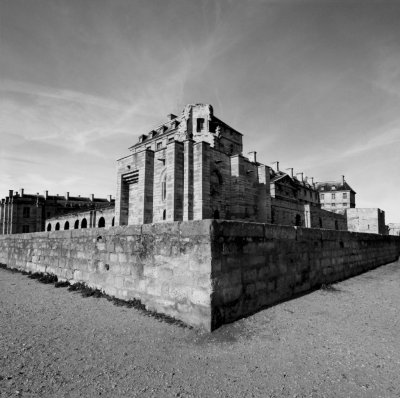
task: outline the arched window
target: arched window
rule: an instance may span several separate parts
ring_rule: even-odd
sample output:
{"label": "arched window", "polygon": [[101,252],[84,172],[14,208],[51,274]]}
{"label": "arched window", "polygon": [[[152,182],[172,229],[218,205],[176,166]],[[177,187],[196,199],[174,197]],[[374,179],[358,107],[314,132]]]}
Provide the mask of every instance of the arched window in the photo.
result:
{"label": "arched window", "polygon": [[322,228],[323,228],[323,223],[321,218],[319,218],[319,227]]}
{"label": "arched window", "polygon": [[213,216],[214,219],[219,219],[220,215],[219,216],[219,211],[217,210],[215,210]]}
{"label": "arched window", "polygon": [[50,222],[47,227],[47,231],[51,231],[52,227]]}
{"label": "arched window", "polygon": [[100,228],[104,228],[105,226],[105,221],[104,217],[100,217],[99,221],[98,222],[98,227]]}
{"label": "arched window", "polygon": [[166,220],[166,211],[164,208],[163,213],[163,220]]}
{"label": "arched window", "polygon": [[301,217],[298,213],[295,218],[295,226],[301,226]]}
{"label": "arched window", "polygon": [[167,178],[166,174],[165,174],[162,179],[161,186],[161,195],[162,201],[165,201],[166,199],[166,192]]}
{"label": "arched window", "polygon": [[60,224],[61,223],[57,222],[55,228],[56,231],[60,230]]}
{"label": "arched window", "polygon": [[78,229],[79,227],[79,220],[76,220],[74,224],[74,229]]}
{"label": "arched window", "polygon": [[87,228],[87,222],[86,218],[83,218],[81,222],[81,229],[83,229]]}
{"label": "arched window", "polygon": [[114,226],[115,224],[115,217],[113,217],[112,220],[111,226]]}
{"label": "arched window", "polygon": [[69,223],[67,220],[64,225],[64,230],[69,230]]}

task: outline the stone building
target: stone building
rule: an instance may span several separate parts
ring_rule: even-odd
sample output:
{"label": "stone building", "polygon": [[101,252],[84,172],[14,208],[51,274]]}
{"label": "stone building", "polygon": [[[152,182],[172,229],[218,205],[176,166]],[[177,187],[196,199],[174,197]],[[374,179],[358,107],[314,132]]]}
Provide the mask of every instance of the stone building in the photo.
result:
{"label": "stone building", "polygon": [[19,192],[9,191],[9,195],[0,201],[0,234],[10,234],[45,231],[46,220],[54,217],[58,217],[66,213],[81,211],[86,211],[104,207],[114,206],[114,200],[111,199],[111,194],[107,199],[99,198],[95,198],[93,194],[88,197],[74,197],[70,196],[68,191],[64,196],[58,195],[49,195],[47,190],[44,195],[36,194],[26,194],[22,188]]}
{"label": "stone building", "polygon": [[400,223],[389,223],[387,226],[389,235],[400,236]]}
{"label": "stone building", "polygon": [[385,224],[385,212],[378,208],[352,208],[346,210],[348,227],[348,230],[354,232],[358,232],[380,234],[387,235],[387,228]]}
{"label": "stone building", "polygon": [[193,220],[212,218],[232,219],[321,228],[347,229],[345,217],[321,210],[319,202],[318,192],[314,184],[271,168],[257,161],[256,152],[251,152],[248,158],[242,155],[243,146],[242,134],[214,116],[212,105],[197,104],[186,106],[180,116],[168,115],[167,120],[146,134],[140,135],[137,143],[129,148],[131,154],[117,161],[118,165],[115,221],[115,225],[142,224],[166,221]]}
{"label": "stone building", "polygon": [[355,197],[356,193],[349,185],[345,180],[344,175],[340,181],[317,182],[316,187],[319,193],[319,197],[322,208],[326,210],[338,213],[344,214],[344,210],[356,207],[355,201]]}

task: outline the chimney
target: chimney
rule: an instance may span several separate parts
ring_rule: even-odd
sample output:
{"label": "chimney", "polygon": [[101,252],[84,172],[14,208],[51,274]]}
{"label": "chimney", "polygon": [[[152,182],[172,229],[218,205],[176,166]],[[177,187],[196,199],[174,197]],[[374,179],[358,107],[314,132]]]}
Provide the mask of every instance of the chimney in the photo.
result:
{"label": "chimney", "polygon": [[46,200],[47,198],[48,200],[48,190],[46,190],[44,195]]}
{"label": "chimney", "polygon": [[290,175],[292,179],[293,177],[293,168],[288,168],[285,170],[290,170]]}
{"label": "chimney", "polygon": [[346,184],[345,183],[345,177],[346,176],[342,175],[342,185]]}
{"label": "chimney", "polygon": [[109,203],[110,202],[112,201],[112,195],[107,195],[107,199]]}
{"label": "chimney", "polygon": [[9,197],[12,198],[13,194],[13,190],[9,190]]}
{"label": "chimney", "polygon": [[90,194],[90,201],[93,202],[94,200],[94,194]]}
{"label": "chimney", "polygon": [[276,164],[276,172],[279,172],[279,161],[275,161],[275,162],[270,163],[272,164]]}
{"label": "chimney", "polygon": [[24,194],[24,190],[22,187],[20,190],[20,196],[22,197]]}
{"label": "chimney", "polygon": [[69,192],[65,192],[65,199],[68,200],[69,200]]}
{"label": "chimney", "polygon": [[300,173],[296,173],[296,176],[300,174],[301,174],[301,180],[303,183],[303,174],[305,173],[301,172]]}
{"label": "chimney", "polygon": [[256,159],[257,152],[256,151],[252,151],[248,153],[249,157],[248,157],[251,162],[256,163],[257,160]]}

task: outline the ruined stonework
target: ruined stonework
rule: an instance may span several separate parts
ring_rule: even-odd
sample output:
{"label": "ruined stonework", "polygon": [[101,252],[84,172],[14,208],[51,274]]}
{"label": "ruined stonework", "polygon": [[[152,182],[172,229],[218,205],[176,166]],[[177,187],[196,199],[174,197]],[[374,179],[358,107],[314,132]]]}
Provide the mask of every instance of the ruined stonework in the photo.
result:
{"label": "ruined stonework", "polygon": [[117,161],[118,167],[115,218],[115,225],[145,224],[154,222],[214,219],[242,220],[321,228],[346,229],[346,217],[320,210],[319,196],[314,183],[273,169],[257,161],[255,152],[251,152],[248,158],[243,156],[242,134],[226,124],[215,116],[211,105],[195,104],[186,106],[179,117],[171,114],[166,121],[146,134],[141,135],[138,142],[130,148],[131,154]]}

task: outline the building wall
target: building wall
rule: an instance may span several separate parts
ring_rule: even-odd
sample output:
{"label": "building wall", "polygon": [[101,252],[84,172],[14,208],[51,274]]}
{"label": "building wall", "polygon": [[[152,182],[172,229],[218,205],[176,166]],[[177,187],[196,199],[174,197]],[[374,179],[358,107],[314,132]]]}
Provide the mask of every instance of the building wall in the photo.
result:
{"label": "building wall", "polygon": [[400,237],[302,228],[234,221],[191,221],[118,227],[106,229],[89,229],[6,235],[0,236],[0,262],[12,268],[33,272],[53,274],[72,283],[83,282],[110,295],[124,300],[139,299],[148,309],[172,316],[196,327],[212,330],[223,324],[258,311],[262,308],[324,284],[332,283],[398,259],[400,252]]}
{"label": "building wall", "polygon": [[76,212],[54,217],[55,218],[46,219],[46,231],[52,231],[61,230],[82,229],[82,222],[85,218],[87,224],[86,228],[98,228],[101,217],[104,219],[104,227],[107,228],[114,226],[115,220],[114,216],[115,212],[114,206],[109,208],[99,209],[86,211]]}
{"label": "building wall", "polygon": [[349,209],[346,211],[347,215],[348,225],[348,230],[355,232],[361,232],[379,234],[386,234],[385,216],[385,212],[377,208],[355,208],[353,209]]}
{"label": "building wall", "polygon": [[400,223],[389,223],[388,226],[388,233],[389,235],[400,236]]}

